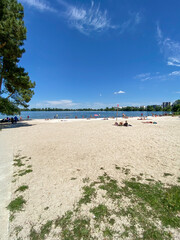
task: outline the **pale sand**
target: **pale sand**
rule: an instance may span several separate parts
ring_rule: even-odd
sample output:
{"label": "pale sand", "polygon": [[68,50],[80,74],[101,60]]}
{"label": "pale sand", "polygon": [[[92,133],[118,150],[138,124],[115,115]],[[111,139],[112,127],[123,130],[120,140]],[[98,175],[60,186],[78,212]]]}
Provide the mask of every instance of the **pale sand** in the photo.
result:
{"label": "pale sand", "polygon": [[[33,172],[19,178],[12,185],[12,199],[21,194],[13,192],[19,187],[25,183],[30,187],[22,194],[27,201],[24,211],[18,213],[11,225],[11,235],[15,226],[24,226],[20,236],[24,239],[28,239],[27,236],[32,225],[36,225],[36,228],[48,220],[52,220],[64,214],[67,210],[71,210],[82,194],[83,178],[89,177],[92,180],[96,180],[98,176],[103,175],[102,167],[113,178],[121,182],[123,177],[121,173],[115,170],[115,165],[122,167],[128,167],[131,171],[131,176],[142,173],[148,177],[152,177],[156,180],[160,180],[164,183],[177,184],[177,177],[180,177],[180,117],[151,117],[152,121],[156,121],[159,124],[144,124],[136,118],[129,118],[128,123],[132,124],[132,127],[121,127],[113,126],[115,120],[77,120],[71,121],[49,120],[36,120],[28,121],[29,126],[20,127],[2,130],[9,136],[9,142],[13,141],[14,151],[14,155],[19,154],[22,156],[27,156],[32,158],[26,163],[32,165]],[[174,176],[163,177],[164,173],[170,173]],[[15,167],[14,170],[24,169],[24,167],[19,168]],[[71,178],[78,178],[72,182]],[[47,207],[49,207],[48,211],[43,210]],[[15,239],[13,235],[10,239]]]}

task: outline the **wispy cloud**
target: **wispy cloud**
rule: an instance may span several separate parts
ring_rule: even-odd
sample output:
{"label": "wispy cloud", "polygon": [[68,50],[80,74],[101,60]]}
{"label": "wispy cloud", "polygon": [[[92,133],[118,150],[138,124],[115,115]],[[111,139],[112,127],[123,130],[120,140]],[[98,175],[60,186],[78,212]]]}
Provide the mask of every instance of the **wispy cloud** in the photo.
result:
{"label": "wispy cloud", "polygon": [[58,0],[59,3],[64,6],[66,10],[64,16],[67,18],[70,25],[75,28],[82,33],[87,35],[91,33],[92,32],[100,32],[104,31],[108,29],[114,29],[118,27],[114,25],[113,25],[109,16],[108,15],[107,10],[102,11],[100,8],[100,4],[95,4],[92,0],[90,7],[88,6],[77,6],[69,4],[66,2],[62,0]]}
{"label": "wispy cloud", "polygon": [[39,10],[42,11],[44,11],[57,12],[55,8],[54,10],[54,8],[50,6],[48,2],[44,0],[18,0],[22,3],[24,3],[32,7],[34,7]]}
{"label": "wispy cloud", "polygon": [[175,66],[180,67],[180,42],[176,42],[169,38],[164,38],[161,30],[159,26],[159,24],[157,24],[157,37],[158,43],[160,47],[161,51],[164,55],[166,59],[167,63],[167,65],[171,66]]}
{"label": "wispy cloud", "polygon": [[178,91],[174,93],[180,94],[180,91]]}
{"label": "wispy cloud", "polygon": [[173,72],[172,72],[168,75],[171,76],[180,76],[180,71],[175,71]]}
{"label": "wispy cloud", "polygon": [[115,92],[113,93],[115,94],[124,94],[126,92],[119,90],[121,91]]}
{"label": "wispy cloud", "polygon": [[138,79],[143,82],[146,81],[153,80],[160,81],[175,80],[179,79],[180,73],[180,71],[173,71],[173,72],[166,74],[160,74],[159,72],[153,73],[143,73],[139,74],[134,77],[136,79]]}
{"label": "wispy cloud", "polygon": [[129,16],[128,20],[123,22],[124,23],[120,24],[120,28],[119,26],[120,32],[121,34],[127,31],[133,31],[137,25],[141,22],[142,18],[141,14],[139,12],[137,13],[130,13]]}
{"label": "wispy cloud", "polygon": [[75,103],[71,100],[53,100],[49,101],[44,101],[38,104],[44,107],[52,107],[57,108],[55,107],[64,108],[71,108],[77,106],[78,103]]}

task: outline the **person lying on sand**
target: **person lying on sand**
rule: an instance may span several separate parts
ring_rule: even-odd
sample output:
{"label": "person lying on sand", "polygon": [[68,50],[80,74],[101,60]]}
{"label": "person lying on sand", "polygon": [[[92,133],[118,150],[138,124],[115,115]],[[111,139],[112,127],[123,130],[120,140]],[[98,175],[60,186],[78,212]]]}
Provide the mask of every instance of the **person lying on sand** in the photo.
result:
{"label": "person lying on sand", "polygon": [[141,123],[146,123],[157,124],[157,122],[147,121],[149,122],[143,122]]}
{"label": "person lying on sand", "polygon": [[122,125],[128,127],[129,126],[133,126],[127,123],[129,122],[125,121],[124,125]]}
{"label": "person lying on sand", "polygon": [[121,122],[120,121],[118,125],[118,121],[117,123],[116,121],[114,125],[117,126],[124,126],[128,127],[129,126],[133,126],[127,123],[129,122],[125,121],[125,123]]}

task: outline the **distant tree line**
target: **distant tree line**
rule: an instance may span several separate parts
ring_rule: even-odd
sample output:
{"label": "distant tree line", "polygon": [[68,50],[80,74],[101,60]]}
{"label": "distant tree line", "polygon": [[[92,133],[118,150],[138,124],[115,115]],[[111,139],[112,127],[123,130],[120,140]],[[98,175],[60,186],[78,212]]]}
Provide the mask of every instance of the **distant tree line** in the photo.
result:
{"label": "distant tree line", "polygon": [[[157,105],[149,105],[145,107],[138,107],[130,106],[119,108],[118,111],[157,111],[174,112],[180,112],[180,100],[176,100],[173,104],[172,106],[168,106],[164,108],[161,107],[163,106]],[[110,107],[112,108],[106,107],[105,109],[101,108],[99,109],[85,108],[75,109],[71,109],[65,108],[67,109],[57,108],[34,108],[28,109],[30,108],[22,109],[20,110],[23,111],[115,111],[118,109],[115,107]]]}

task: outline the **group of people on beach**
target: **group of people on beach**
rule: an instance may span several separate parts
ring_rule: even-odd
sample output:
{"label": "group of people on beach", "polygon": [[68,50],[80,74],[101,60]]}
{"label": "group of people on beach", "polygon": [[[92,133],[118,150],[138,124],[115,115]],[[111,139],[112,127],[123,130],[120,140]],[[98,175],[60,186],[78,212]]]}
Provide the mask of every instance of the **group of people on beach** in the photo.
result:
{"label": "group of people on beach", "polygon": [[3,119],[0,121],[1,123],[10,122],[13,124],[14,123],[18,123],[16,122],[20,120],[17,118],[17,116],[13,117],[10,117],[12,118],[7,117]]}
{"label": "group of people on beach", "polygon": [[120,123],[116,122],[115,123],[114,125],[117,126],[124,126],[128,127],[129,126],[133,126],[127,123],[129,122],[125,121],[125,123],[123,122],[118,122]]}
{"label": "group of people on beach", "polygon": [[[22,117],[20,116],[19,118],[16,116],[12,117],[7,117],[1,120],[0,119],[0,123],[6,123],[11,122],[13,124],[19,122],[17,121],[22,121]],[[29,116],[27,116],[27,121],[29,118]]]}

